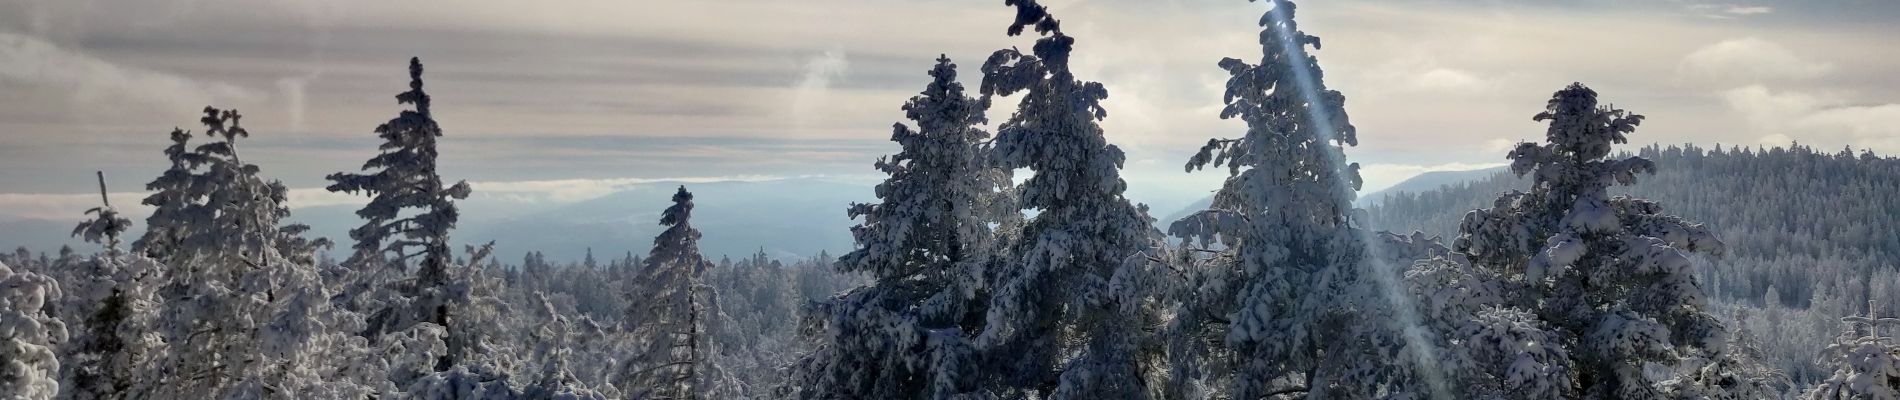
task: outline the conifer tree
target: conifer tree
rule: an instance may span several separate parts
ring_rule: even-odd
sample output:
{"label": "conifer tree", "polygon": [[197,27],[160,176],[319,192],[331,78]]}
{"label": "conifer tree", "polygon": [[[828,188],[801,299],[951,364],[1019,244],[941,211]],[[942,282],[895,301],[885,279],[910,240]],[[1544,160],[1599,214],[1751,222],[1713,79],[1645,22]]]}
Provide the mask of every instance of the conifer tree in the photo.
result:
{"label": "conifer tree", "polygon": [[[391,267],[404,267],[408,258],[420,256],[419,285],[438,286],[443,284],[451,257],[448,236],[459,216],[454,201],[466,198],[471,191],[465,181],[446,186],[438,171],[437,161],[439,154],[436,144],[443,132],[431,113],[431,98],[423,89],[423,67],[418,58],[412,58],[409,65],[410,89],[396,96],[398,104],[413,104],[414,110],[404,110],[396,117],[377,127],[375,131],[384,142],[378,147],[381,153],[365,162],[361,169],[370,173],[336,173],[325,177],[333,183],[325,189],[333,192],[362,193],[371,197],[370,203],[356,213],[367,221],[350,232],[355,252],[347,263],[366,263],[391,262]],[[384,259],[384,253],[395,253],[395,260]],[[415,210],[415,214],[405,217],[401,215],[406,210]]]}
{"label": "conifer tree", "polygon": [[[900,153],[879,159],[874,166],[889,177],[875,188],[881,202],[852,204],[847,214],[863,221],[852,228],[857,249],[839,258],[836,267],[841,272],[870,274],[877,282],[820,304],[807,319],[807,329],[814,331],[821,345],[799,365],[791,382],[803,398],[944,398],[978,389],[976,355],[970,341],[981,328],[988,265],[997,259],[991,225],[1013,226],[1004,216],[1018,213],[1004,193],[1010,184],[1009,172],[990,165],[984,140],[990,135],[980,128],[988,102],[966,96],[950,59],[941,55],[929,74],[934,80],[902,107],[917,129],[896,123],[891,140],[901,145]],[[763,252],[751,264],[764,265]]]}
{"label": "conifer tree", "polygon": [[1900,318],[1879,316],[1871,300],[1866,314],[1843,318],[1843,323],[1852,328],[1845,331],[1821,354],[1834,369],[1833,375],[1801,395],[1807,400],[1888,399],[1900,399],[1900,337]]}
{"label": "conifer tree", "polygon": [[1159,236],[1145,212],[1122,196],[1127,184],[1118,176],[1126,155],[1107,141],[1098,122],[1107,116],[1101,102],[1108,94],[1100,83],[1077,80],[1068,63],[1076,39],[1062,32],[1060,22],[1035,0],[1007,0],[1018,12],[1006,33],[1015,37],[1031,26],[1040,36],[1030,54],[1014,49],[996,50],[983,66],[983,98],[1023,93],[1021,102],[1012,117],[999,126],[990,159],[1001,169],[1029,168],[1034,173],[1016,189],[1022,209],[1036,212],[1013,236],[1017,237],[993,282],[984,327],[976,342],[987,357],[997,357],[984,372],[996,395],[1007,397],[1031,395],[1044,398],[1140,398],[1150,394],[1159,357],[1146,332],[1159,322],[1159,309],[1141,290],[1149,272],[1141,251],[1153,247]]}
{"label": "conifer tree", "polygon": [[[377,154],[362,165],[363,173],[336,173],[325,177],[332,182],[325,190],[370,196],[370,202],[355,213],[366,222],[350,231],[354,253],[345,263],[362,272],[355,290],[370,292],[356,295],[352,306],[372,315],[365,336],[373,338],[383,333],[405,330],[425,321],[447,329],[448,351],[441,354],[436,371],[446,370],[468,351],[471,339],[461,323],[451,322],[457,289],[450,270],[453,259],[448,236],[460,216],[454,200],[466,199],[471,191],[465,181],[446,185],[438,171],[438,139],[444,133],[431,114],[431,98],[424,90],[422,63],[413,56],[409,63],[410,89],[395,96],[398,103],[413,105],[413,110],[404,110],[374,130],[383,141]],[[413,258],[418,258],[412,280],[401,277]]]}
{"label": "conifer tree", "polygon": [[187,211],[192,208],[192,186],[194,170],[206,161],[203,155],[193,151],[190,146],[191,133],[176,127],[170,134],[171,145],[163,151],[171,165],[145,187],[154,193],[141,200],[142,204],[154,207],[154,211],[146,220],[147,231],[133,243],[133,251],[164,262],[180,246],[186,225],[198,222],[191,220],[195,216]]}
{"label": "conifer tree", "polygon": [[1223,245],[1220,254],[1185,270],[1186,282],[1171,296],[1181,303],[1167,329],[1171,367],[1169,396],[1192,399],[1212,392],[1222,397],[1251,399],[1282,395],[1328,398],[1369,398],[1399,393],[1424,394],[1430,388],[1402,367],[1428,361],[1414,354],[1389,355],[1390,349],[1404,348],[1384,293],[1376,288],[1375,274],[1397,274],[1373,267],[1379,260],[1369,254],[1365,240],[1371,237],[1353,225],[1351,203],[1361,184],[1357,163],[1347,163],[1343,147],[1357,145],[1356,131],[1349,121],[1342,94],[1326,87],[1318,61],[1306,48],[1319,49],[1319,39],[1300,30],[1294,19],[1296,7],[1290,0],[1271,0],[1258,37],[1262,55],[1259,65],[1228,57],[1218,64],[1231,75],[1224,96],[1223,119],[1239,119],[1247,125],[1246,134],[1236,139],[1212,139],[1186,163],[1189,172],[1212,165],[1227,167],[1228,176],[1209,209],[1172,224],[1170,234]]}
{"label": "conifer tree", "polygon": [[719,314],[716,293],[702,279],[704,273],[713,266],[699,254],[697,244],[701,233],[690,224],[694,196],[682,185],[672,198],[674,204],[663,211],[660,224],[668,227],[656,237],[645,266],[639,273],[625,322],[632,338],[632,355],[622,365],[620,390],[634,398],[698,399],[716,397],[718,369],[711,361],[714,347],[709,331],[714,325]]}
{"label": "conifer tree", "polygon": [[130,220],[119,215],[116,209],[112,207],[109,200],[103,173],[98,171],[98,176],[102,206],[90,209],[85,212],[95,217],[76,226],[72,232],[73,237],[82,237],[87,242],[103,244],[107,249],[107,256],[113,258],[117,258],[120,250],[120,235],[131,226]]}
{"label": "conifer tree", "polygon": [[179,218],[168,221],[179,235],[169,238],[174,245],[166,254],[167,283],[158,289],[159,304],[152,328],[165,345],[128,391],[131,397],[182,397],[189,398],[265,396],[269,393],[291,396],[366,392],[364,387],[332,373],[332,367],[306,357],[320,351],[335,355],[352,354],[350,343],[313,344],[335,339],[329,327],[349,323],[350,319],[327,313],[327,296],[311,263],[315,252],[328,246],[327,240],[300,237],[307,227],[282,222],[289,214],[286,189],[280,182],[263,180],[259,168],[240,159],[236,140],[249,136],[237,111],[205,108],[206,134],[220,139],[194,148],[188,172],[178,175],[187,191],[176,197]]}
{"label": "conifer tree", "polygon": [[[1726,332],[1706,310],[1706,301],[1685,253],[1721,254],[1725,246],[1702,225],[1662,213],[1661,205],[1646,200],[1608,194],[1613,185],[1633,185],[1639,174],[1653,173],[1656,164],[1642,157],[1613,158],[1612,145],[1624,143],[1644,118],[1598,102],[1596,91],[1575,83],[1555,93],[1534,120],[1549,123],[1544,144],[1522,143],[1508,155],[1513,173],[1533,179],[1530,191],[1506,193],[1492,207],[1467,213],[1453,248],[1474,267],[1466,273],[1496,284],[1500,295],[1491,314],[1512,313],[1521,331],[1545,338],[1538,346],[1559,346],[1565,357],[1541,357],[1557,368],[1529,376],[1520,364],[1479,366],[1471,370],[1473,386],[1509,393],[1535,388],[1552,396],[1631,399],[1662,398],[1680,390],[1670,385],[1706,385],[1714,382],[1658,382],[1643,372],[1646,362],[1675,367],[1687,360],[1724,358]],[[1468,320],[1469,329],[1500,326],[1501,320]]]}
{"label": "conifer tree", "polygon": [[102,206],[86,211],[94,218],[75,227],[74,236],[82,236],[89,242],[102,244],[107,248],[104,256],[92,258],[79,266],[80,271],[63,279],[68,296],[60,307],[76,329],[60,351],[63,362],[61,374],[62,399],[122,398],[153,346],[141,338],[153,306],[153,284],[162,269],[157,262],[137,252],[127,255],[119,253],[118,238],[131,223],[110,206],[102,173],[99,173]]}
{"label": "conifer tree", "polygon": [[46,276],[23,270],[15,270],[0,262],[0,398],[39,400],[51,399],[60,392],[61,386],[57,379],[61,366],[55,351],[57,345],[66,339],[67,333],[63,322],[45,312],[47,302],[61,297],[58,283]]}

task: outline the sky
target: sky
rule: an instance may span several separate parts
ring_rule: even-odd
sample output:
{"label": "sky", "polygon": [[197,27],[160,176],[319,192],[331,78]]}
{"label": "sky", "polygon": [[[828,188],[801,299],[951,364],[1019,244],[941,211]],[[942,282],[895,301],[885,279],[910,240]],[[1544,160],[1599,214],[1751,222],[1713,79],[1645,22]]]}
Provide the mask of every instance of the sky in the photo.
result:
{"label": "sky", "polygon": [[[254,138],[239,143],[248,158],[294,189],[294,207],[360,201],[321,192],[324,174],[353,170],[376,151],[374,127],[401,111],[393,96],[406,88],[408,57],[420,57],[441,126],[444,175],[487,191],[554,203],[589,198],[632,182],[826,176],[874,183],[873,159],[896,150],[887,140],[902,103],[930,81],[925,73],[941,53],[959,62],[963,83],[976,88],[981,62],[997,49],[1029,46],[1034,38],[1004,35],[1014,11],[995,0],[724,0],[720,1],[564,0],[533,2],[486,0],[0,0],[0,216],[76,219],[96,189],[92,171],[105,171],[116,197],[131,198],[166,165],[160,152],[173,126],[192,130],[204,105],[239,109]],[[1361,143],[1347,157],[1363,165],[1369,191],[1424,171],[1473,169],[1501,164],[1509,145],[1541,137],[1542,127],[1531,120],[1551,93],[1574,81],[1590,85],[1615,106],[1648,116],[1633,142],[1760,145],[1789,144],[1900,151],[1900,44],[1900,2],[1885,0],[1772,0],[1726,3],[1689,1],[1308,0],[1297,10],[1300,28],[1323,39],[1318,55],[1327,86],[1343,92]],[[1124,171],[1133,198],[1199,197],[1216,188],[1225,171],[1182,172],[1186,159],[1209,138],[1240,136],[1245,125],[1217,118],[1226,74],[1215,65],[1224,56],[1258,61],[1257,22],[1267,5],[1237,0],[1045,0],[1077,44],[1072,64],[1079,78],[1106,85],[1106,135],[1130,155]],[[1000,100],[988,116],[1000,124],[1015,103]]]}

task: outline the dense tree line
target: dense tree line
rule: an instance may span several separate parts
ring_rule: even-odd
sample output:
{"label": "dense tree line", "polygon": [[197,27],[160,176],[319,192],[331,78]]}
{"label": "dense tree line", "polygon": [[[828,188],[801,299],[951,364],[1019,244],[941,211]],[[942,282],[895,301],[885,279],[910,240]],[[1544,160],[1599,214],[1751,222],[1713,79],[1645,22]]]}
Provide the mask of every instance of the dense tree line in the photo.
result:
{"label": "dense tree line", "polygon": [[[1900,274],[1877,262],[1895,254],[1895,161],[1868,153],[1655,147],[1620,153],[1643,120],[1576,82],[1556,91],[1533,118],[1547,126],[1542,139],[1510,150],[1511,170],[1489,180],[1392,197],[1366,211],[1351,207],[1363,180],[1345,150],[1359,142],[1342,93],[1328,88],[1317,57],[1321,39],[1300,29],[1292,1],[1271,0],[1260,22],[1258,61],[1227,58],[1213,64],[1229,74],[1220,115],[1245,127],[1184,157],[1187,171],[1225,167],[1226,176],[1209,208],[1177,221],[1154,221],[1146,206],[1127,200],[1123,151],[1105,138],[1107,90],[1069,67],[1077,43],[1049,8],[1034,0],[1005,0],[1015,14],[1003,33],[1034,36],[1031,50],[1000,49],[985,59],[974,95],[957,82],[957,63],[941,55],[890,137],[901,150],[872,164],[885,176],[872,203],[840,205],[855,219],[853,252],[790,263],[758,255],[714,261],[697,248],[703,233],[693,225],[694,193],[680,186],[657,222],[665,228],[643,252],[556,266],[536,251],[509,265],[489,253],[493,245],[450,247],[460,201],[479,188],[442,178],[436,164],[444,131],[434,118],[420,60],[412,59],[399,114],[374,130],[383,145],[357,172],[332,173],[328,190],[368,196],[345,261],[323,256],[332,243],[287,222],[286,188],[239,158],[238,141],[250,135],[236,110],[204,109],[205,144],[183,129],[171,131],[167,168],[149,184],[147,234],[120,250],[129,219],[103,203],[72,231],[104,251],[0,256],[0,398],[217,398],[658,399],[746,398],[1137,399],[1435,398],[1620,399],[1887,398],[1900,391],[1900,347],[1893,339]],[[1018,101],[1008,118],[986,130],[988,110],[1001,97]]]}

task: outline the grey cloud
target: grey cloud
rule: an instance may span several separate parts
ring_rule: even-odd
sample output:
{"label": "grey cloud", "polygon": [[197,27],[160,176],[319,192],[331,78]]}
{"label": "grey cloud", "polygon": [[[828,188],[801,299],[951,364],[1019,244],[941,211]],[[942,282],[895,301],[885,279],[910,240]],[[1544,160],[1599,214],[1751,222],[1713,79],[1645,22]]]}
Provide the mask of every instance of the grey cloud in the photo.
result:
{"label": "grey cloud", "polygon": [[[580,0],[549,5],[486,1],[109,1],[0,3],[0,31],[38,40],[74,55],[190,82],[186,91],[225,85],[252,96],[164,96],[179,103],[209,102],[244,110],[260,136],[248,145],[277,156],[265,171],[302,187],[326,173],[352,168],[375,150],[371,128],[395,114],[407,56],[423,56],[439,117],[448,131],[444,155],[453,175],[485,180],[644,176],[862,172],[874,156],[889,152],[888,127],[903,117],[897,105],[922,88],[932,59],[943,52],[960,62],[965,84],[974,87],[982,59],[995,49],[1030,45],[1031,39],[1001,35],[1010,11],[998,3],[851,0],[683,2]],[[1876,105],[1900,102],[1900,84],[1887,75],[1900,61],[1899,51],[1878,41],[1900,30],[1862,22],[1900,15],[1893,2],[1749,2],[1732,6],[1773,8],[1735,20],[1713,20],[1691,13],[1694,2],[1631,1],[1364,0],[1301,3],[1301,26],[1328,44],[1318,53],[1331,86],[1344,92],[1364,145],[1348,151],[1355,161],[1371,164],[1438,165],[1497,162],[1492,141],[1534,138],[1542,129],[1528,120],[1551,91],[1574,80],[1592,84],[1617,104],[1652,116],[1637,141],[1751,142],[1762,135],[1724,101],[1720,85],[1687,85],[1677,79],[1685,57],[1710,44],[1754,36],[1786,48],[1801,61],[1832,66],[1823,74],[1772,88],[1774,93],[1838,92],[1842,103]],[[1079,43],[1075,61],[1079,78],[1103,82],[1110,89],[1108,135],[1131,153],[1130,175],[1177,176],[1181,160],[1207,138],[1238,135],[1245,126],[1215,118],[1225,74],[1212,66],[1222,57],[1257,58],[1260,3],[1110,0],[1050,2]],[[20,98],[0,99],[1,167],[34,175],[7,174],[6,191],[85,191],[81,178],[95,168],[143,180],[156,171],[166,129],[193,126],[198,103],[98,116],[63,99],[59,87],[35,80]],[[798,101],[810,61],[830,51],[847,66],[824,77],[822,100]],[[1864,124],[1814,123],[1812,135],[1822,142],[1853,139],[1817,131],[1853,129]],[[990,113],[1001,122],[1014,107],[1005,101]],[[1816,121],[1843,120],[1869,113],[1832,113]],[[1715,60],[1708,68],[1732,68],[1733,61]]]}

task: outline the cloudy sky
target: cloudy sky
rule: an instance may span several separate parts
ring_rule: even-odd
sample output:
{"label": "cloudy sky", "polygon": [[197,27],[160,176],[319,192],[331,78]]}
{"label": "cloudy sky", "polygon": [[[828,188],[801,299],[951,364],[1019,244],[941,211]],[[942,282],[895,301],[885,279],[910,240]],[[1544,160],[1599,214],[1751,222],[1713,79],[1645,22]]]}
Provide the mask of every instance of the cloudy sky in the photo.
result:
{"label": "cloudy sky", "polygon": [[[559,199],[594,195],[619,183],[671,178],[810,176],[872,179],[871,159],[895,149],[885,141],[903,100],[922,89],[932,60],[941,53],[960,61],[966,85],[978,81],[976,68],[991,51],[1032,42],[1003,35],[1013,11],[994,0],[559,0],[536,2],[480,0],[0,0],[0,214],[76,216],[95,170],[105,170],[116,191],[132,193],[165,166],[160,151],[172,126],[191,129],[205,104],[241,110],[255,138],[239,144],[268,174],[298,188],[319,188],[326,173],[353,169],[375,151],[374,127],[400,111],[392,96],[405,88],[407,58],[421,56],[438,118],[446,130],[444,163],[449,177],[475,181],[478,190],[513,191]],[[1542,135],[1531,119],[1551,92],[1575,80],[1591,85],[1616,105],[1650,117],[1634,139],[1640,143],[1804,144],[1900,151],[1900,23],[1900,2],[1885,0],[1770,0],[1733,3],[1678,1],[1333,0],[1304,2],[1297,17],[1305,31],[1324,38],[1319,55],[1327,84],[1345,93],[1363,143],[1349,152],[1375,188],[1426,170],[1466,169],[1499,163],[1508,144]],[[1131,154],[1126,173],[1136,196],[1212,190],[1218,173],[1182,174],[1182,162],[1207,138],[1239,135],[1241,124],[1216,118],[1225,74],[1214,65],[1222,57],[1258,58],[1257,21],[1266,5],[1235,0],[1045,0],[1078,42],[1074,63],[1080,77],[1107,85],[1108,135]],[[299,200],[308,206],[326,200],[307,189]],[[992,121],[1004,120],[1013,104],[991,110]]]}

